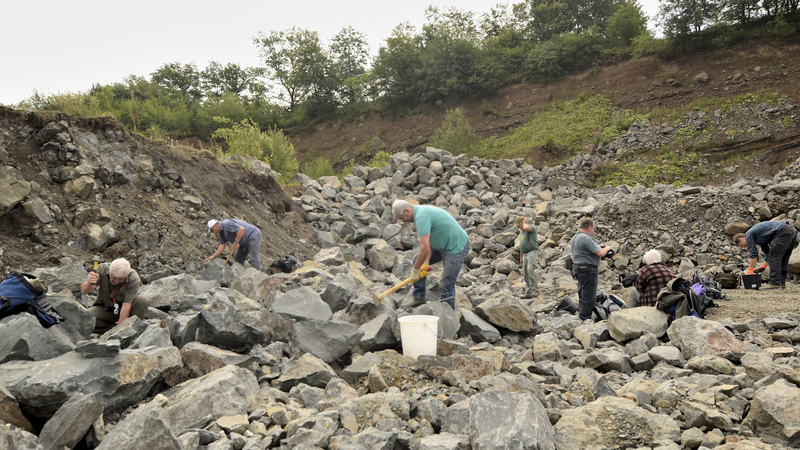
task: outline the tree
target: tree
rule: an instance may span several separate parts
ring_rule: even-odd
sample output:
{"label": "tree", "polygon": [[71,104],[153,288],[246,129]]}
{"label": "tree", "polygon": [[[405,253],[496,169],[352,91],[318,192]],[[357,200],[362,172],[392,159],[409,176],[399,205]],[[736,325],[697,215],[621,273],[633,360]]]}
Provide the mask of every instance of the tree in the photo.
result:
{"label": "tree", "polygon": [[241,68],[238,64],[230,63],[223,66],[220,62],[211,61],[208,66],[201,74],[202,85],[205,92],[206,96],[220,96],[229,93],[242,97],[248,97],[248,94],[253,95],[263,90],[263,86],[258,80],[258,76],[264,71],[254,68]]}
{"label": "tree", "polygon": [[660,4],[659,15],[663,24],[665,32],[669,37],[684,37],[691,33],[700,31],[711,25],[717,20],[721,6],[713,0],[662,0]]}
{"label": "tree", "polygon": [[725,3],[721,14],[722,19],[730,23],[744,24],[758,17],[764,13],[759,6],[759,0],[730,0]]}
{"label": "tree", "polygon": [[331,39],[330,52],[332,60],[332,74],[336,81],[335,89],[342,104],[350,104],[359,103],[365,101],[366,83],[365,75],[369,58],[367,38],[365,34],[350,27],[344,28]]}
{"label": "tree", "polygon": [[608,26],[606,30],[606,36],[613,47],[626,47],[630,46],[633,39],[647,31],[647,16],[643,13],[639,4],[635,2],[629,2],[621,6],[609,19]]}
{"label": "tree", "polygon": [[515,13],[524,24],[527,38],[535,42],[539,43],[552,39],[561,34],[588,31],[594,27],[602,31],[606,28],[608,19],[612,16],[622,3],[622,0],[526,0],[523,4],[515,8]]}
{"label": "tree", "polygon": [[323,48],[317,33],[304,29],[293,28],[285,31],[272,31],[267,35],[261,32],[254,42],[260,47],[259,51],[266,65],[267,76],[276,81],[284,89],[289,110],[294,111],[298,105],[309,98],[312,94],[318,96],[323,95],[326,88],[326,77],[330,72],[330,60]]}
{"label": "tree", "polygon": [[151,74],[151,81],[164,89],[169,93],[180,93],[180,97],[187,103],[192,100],[201,100],[200,78],[200,74],[194,64],[181,64],[176,62],[165,64],[161,67]]}
{"label": "tree", "polygon": [[374,66],[374,70],[379,92],[392,103],[399,104],[411,104],[418,98],[416,90],[416,77],[417,69],[421,64],[420,59],[422,48],[422,40],[413,26],[406,22],[396,26],[390,37],[386,39],[386,44],[380,47]]}
{"label": "tree", "polygon": [[336,72],[342,79],[361,76],[366,70],[369,56],[367,36],[362,32],[354,30],[352,27],[345,27],[331,39],[330,52],[336,68]]}

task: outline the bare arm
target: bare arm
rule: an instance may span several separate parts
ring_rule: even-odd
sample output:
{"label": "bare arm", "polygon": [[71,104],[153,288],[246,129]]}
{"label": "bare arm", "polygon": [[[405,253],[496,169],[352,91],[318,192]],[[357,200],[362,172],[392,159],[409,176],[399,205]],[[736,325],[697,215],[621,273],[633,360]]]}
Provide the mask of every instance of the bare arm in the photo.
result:
{"label": "bare arm", "polygon": [[209,262],[217,257],[222,254],[226,247],[226,244],[220,244],[214,254],[213,254],[205,260],[205,262]]}
{"label": "bare arm", "polygon": [[234,245],[234,249],[238,249],[240,244],[239,243],[243,236],[245,231],[245,228],[240,226],[240,227],[236,234],[235,239]]}
{"label": "bare arm", "polygon": [[420,269],[423,264],[428,264],[432,251],[430,245],[430,234],[420,237],[420,249],[414,265],[414,269]]}
{"label": "bare arm", "polygon": [[594,253],[597,255],[602,258],[603,257],[610,251],[611,251],[611,247],[605,244],[600,244],[601,249]]}
{"label": "bare arm", "polygon": [[129,317],[130,317],[130,312],[132,307],[132,303],[123,303],[122,306],[117,324],[121,324],[122,323]]}
{"label": "bare arm", "polygon": [[81,294],[88,294],[97,287],[99,276],[96,272],[90,272],[88,276],[86,281],[81,284]]}

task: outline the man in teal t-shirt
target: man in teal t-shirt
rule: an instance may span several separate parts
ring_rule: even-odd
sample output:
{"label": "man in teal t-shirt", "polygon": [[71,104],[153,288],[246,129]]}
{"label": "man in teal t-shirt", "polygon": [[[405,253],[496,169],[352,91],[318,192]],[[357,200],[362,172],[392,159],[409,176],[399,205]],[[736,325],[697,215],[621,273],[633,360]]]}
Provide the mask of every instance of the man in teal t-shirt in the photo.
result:
{"label": "man in teal t-shirt", "polygon": [[439,261],[443,261],[443,269],[441,285],[441,301],[446,303],[455,310],[455,284],[466,256],[470,249],[468,235],[453,217],[446,211],[440,208],[432,206],[413,205],[403,200],[396,200],[393,205],[393,213],[396,218],[406,223],[414,222],[420,241],[420,248],[410,276],[414,281],[413,297],[418,302],[424,302],[426,298],[426,283],[422,269]]}

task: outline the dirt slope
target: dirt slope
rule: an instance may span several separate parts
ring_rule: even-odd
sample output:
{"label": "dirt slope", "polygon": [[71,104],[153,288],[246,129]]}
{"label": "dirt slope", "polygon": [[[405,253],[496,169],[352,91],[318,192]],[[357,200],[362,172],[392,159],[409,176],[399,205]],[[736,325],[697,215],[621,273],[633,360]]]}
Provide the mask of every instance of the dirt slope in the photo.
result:
{"label": "dirt slope", "polygon": [[[616,106],[645,112],[658,108],[675,108],[708,96],[729,97],[761,90],[779,91],[797,101],[800,97],[800,44],[777,44],[765,41],[754,41],[724,52],[695,54],[669,61],[662,61],[651,57],[628,61],[601,69],[598,75],[590,77],[584,72],[555,84],[544,86],[528,83],[520,83],[504,87],[491,97],[430,109],[422,113],[402,118],[372,117],[353,123],[332,122],[317,126],[313,131],[291,138],[300,156],[325,157],[339,163],[350,157],[362,162],[369,156],[356,150],[375,142],[383,142],[385,151],[422,150],[443,120],[446,107],[460,106],[473,127],[482,137],[503,135],[547,108],[552,101],[569,99],[582,92],[611,93]],[[526,159],[537,168],[541,168],[544,159],[539,149],[532,149]],[[703,71],[709,75],[709,84],[699,86],[691,80]],[[484,101],[506,117],[484,113]]]}
{"label": "dirt slope", "polygon": [[[48,206],[55,220],[44,223],[27,213],[22,202],[0,217],[0,275],[15,270],[29,271],[39,267],[63,266],[73,262],[88,262],[95,255],[105,262],[121,256],[127,257],[147,280],[182,272],[191,266],[199,264],[217,248],[218,241],[206,234],[206,222],[211,218],[238,217],[259,227],[263,232],[262,261],[267,264],[289,253],[306,260],[317,252],[315,233],[305,224],[305,214],[271,177],[254,173],[238,164],[221,164],[210,153],[172,148],[125,132],[115,120],[107,118],[85,118],[39,113],[26,113],[0,106],[0,166],[12,166],[22,179],[31,184],[31,197],[41,198]],[[124,183],[100,179],[105,168],[94,171],[96,191],[85,200],[66,193],[66,183],[57,179],[61,174],[75,172],[75,165],[86,165],[78,158],[86,158],[85,150],[68,152],[65,145],[57,158],[48,158],[41,138],[43,128],[58,122],[73,136],[82,133],[96,139],[98,148],[108,152],[129,153],[139,161],[147,161],[153,169],[137,168],[133,181]],[[116,235],[107,245],[95,251],[87,251],[74,243],[87,233],[87,223],[113,229]]]}

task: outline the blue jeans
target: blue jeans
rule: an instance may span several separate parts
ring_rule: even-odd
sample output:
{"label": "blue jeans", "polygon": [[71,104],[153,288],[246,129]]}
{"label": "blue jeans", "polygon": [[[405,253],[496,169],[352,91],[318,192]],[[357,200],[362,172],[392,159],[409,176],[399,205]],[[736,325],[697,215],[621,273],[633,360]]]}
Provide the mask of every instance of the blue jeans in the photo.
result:
{"label": "blue jeans", "polygon": [[597,297],[596,293],[598,284],[598,272],[596,266],[586,266],[582,265],[578,267],[573,267],[573,273],[578,282],[579,310],[579,316],[580,320],[591,319]]}
{"label": "blue jeans", "polygon": [[[432,249],[431,257],[427,264],[432,265],[441,261],[443,262],[443,270],[441,278],[441,297],[440,301],[445,302],[455,311],[455,286],[457,279],[466,257],[470,249],[470,242],[459,252],[454,254],[445,254],[436,249]],[[426,299],[426,286],[427,280],[423,278],[414,283],[413,298],[419,301]]]}

